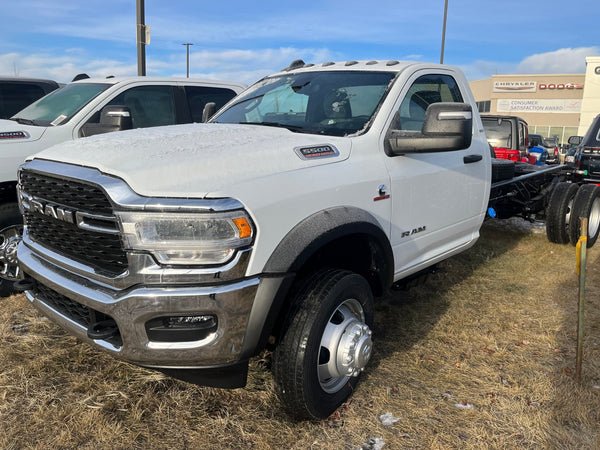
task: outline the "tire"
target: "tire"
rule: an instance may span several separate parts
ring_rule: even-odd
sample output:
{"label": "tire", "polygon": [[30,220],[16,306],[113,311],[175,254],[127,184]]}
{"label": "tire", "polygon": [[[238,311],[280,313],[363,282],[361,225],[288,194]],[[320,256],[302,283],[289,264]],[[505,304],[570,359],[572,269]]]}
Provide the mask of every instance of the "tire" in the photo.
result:
{"label": "tire", "polygon": [[570,242],[570,238],[569,227],[572,215],[573,200],[578,190],[578,184],[562,182],[556,185],[553,190],[551,195],[546,213],[546,231],[548,240],[553,243],[562,244],[566,244]]}
{"label": "tire", "polygon": [[580,187],[573,201],[572,220],[572,226],[570,226],[570,241],[572,245],[576,245],[580,236],[580,217],[588,218],[587,243],[587,247],[590,248],[594,245],[598,237],[600,230],[600,186],[589,184]]}
{"label": "tire", "polygon": [[16,246],[22,235],[22,217],[17,202],[0,204],[0,297],[6,297],[14,293],[13,284],[15,280],[20,274],[16,259]]}
{"label": "tire", "polygon": [[372,349],[373,299],[369,284],[362,276],[345,270],[330,269],[308,279],[298,291],[294,299],[295,308],[288,317],[289,326],[274,352],[273,373],[276,387],[282,402],[294,417],[305,419],[323,419],[335,412],[353,392],[370,357]]}
{"label": "tire", "polygon": [[513,178],[515,173],[515,162],[503,159],[492,159],[492,182],[496,182]]}
{"label": "tire", "polygon": [[531,173],[535,172],[537,166],[527,163],[522,162],[518,162],[516,163],[515,164],[515,175],[519,175]]}

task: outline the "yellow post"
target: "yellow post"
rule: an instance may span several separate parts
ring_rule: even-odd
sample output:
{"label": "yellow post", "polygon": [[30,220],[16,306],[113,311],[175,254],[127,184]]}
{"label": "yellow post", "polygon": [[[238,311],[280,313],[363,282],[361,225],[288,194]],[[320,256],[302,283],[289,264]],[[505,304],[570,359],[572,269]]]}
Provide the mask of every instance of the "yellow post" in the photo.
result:
{"label": "yellow post", "polygon": [[588,218],[580,218],[581,224],[581,228],[580,237],[576,247],[577,269],[577,273],[579,276],[579,290],[578,313],[577,336],[577,347],[576,366],[575,379],[578,384],[581,384],[581,379],[583,352],[582,346],[583,338],[584,312],[585,273],[586,264],[587,242],[587,232]]}

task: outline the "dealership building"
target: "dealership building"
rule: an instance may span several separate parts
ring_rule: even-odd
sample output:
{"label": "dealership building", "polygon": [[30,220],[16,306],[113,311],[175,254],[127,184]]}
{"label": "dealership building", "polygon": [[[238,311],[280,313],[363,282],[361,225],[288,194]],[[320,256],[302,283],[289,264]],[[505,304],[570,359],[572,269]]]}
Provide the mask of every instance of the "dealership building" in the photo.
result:
{"label": "dealership building", "polygon": [[569,137],[575,135],[583,136],[596,115],[600,114],[600,57],[586,57],[586,74],[502,75],[494,75],[490,78],[469,82],[481,114],[517,115],[529,123],[529,132],[540,134],[547,137],[558,136],[561,143],[566,143]]}

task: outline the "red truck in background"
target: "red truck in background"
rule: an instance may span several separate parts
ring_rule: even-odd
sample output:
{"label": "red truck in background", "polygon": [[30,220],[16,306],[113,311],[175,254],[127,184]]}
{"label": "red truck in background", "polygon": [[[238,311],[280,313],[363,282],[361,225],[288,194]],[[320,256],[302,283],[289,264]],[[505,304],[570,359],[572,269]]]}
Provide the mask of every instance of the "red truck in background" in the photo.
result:
{"label": "red truck in background", "polygon": [[529,162],[528,155],[529,141],[528,124],[522,118],[515,116],[493,115],[483,115],[481,116],[488,142],[493,147],[496,158],[514,161]]}

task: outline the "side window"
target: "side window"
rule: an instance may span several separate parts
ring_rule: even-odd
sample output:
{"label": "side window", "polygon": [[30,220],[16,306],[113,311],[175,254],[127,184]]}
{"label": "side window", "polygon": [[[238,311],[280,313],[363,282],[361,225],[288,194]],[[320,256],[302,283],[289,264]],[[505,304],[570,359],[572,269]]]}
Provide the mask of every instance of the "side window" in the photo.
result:
{"label": "side window", "polygon": [[450,75],[434,74],[420,76],[413,84],[401,104],[397,114],[397,118],[393,127],[400,130],[421,131],[426,110],[430,104],[440,102],[464,102],[456,81]]}
{"label": "side window", "polygon": [[223,106],[237,94],[233,90],[224,88],[196,86],[185,86],[186,95],[193,123],[194,122],[201,122],[203,110],[206,103],[213,102],[216,104],[216,110],[220,109]]}
{"label": "side window", "polygon": [[132,122],[133,128],[142,128],[166,125],[171,125],[176,123],[175,109],[172,86],[141,86],[132,88],[120,94],[109,102],[108,105],[120,105],[128,107],[131,113]]}
{"label": "side window", "polygon": [[1,113],[1,118],[9,118],[36,100],[45,95],[44,90],[39,86],[32,84],[9,83],[0,86],[0,98],[2,101],[2,105],[0,105]]}

